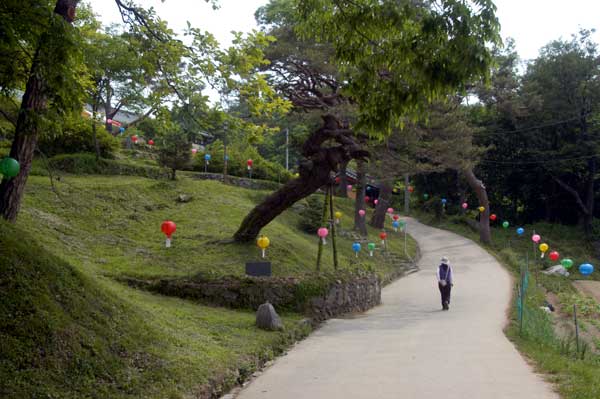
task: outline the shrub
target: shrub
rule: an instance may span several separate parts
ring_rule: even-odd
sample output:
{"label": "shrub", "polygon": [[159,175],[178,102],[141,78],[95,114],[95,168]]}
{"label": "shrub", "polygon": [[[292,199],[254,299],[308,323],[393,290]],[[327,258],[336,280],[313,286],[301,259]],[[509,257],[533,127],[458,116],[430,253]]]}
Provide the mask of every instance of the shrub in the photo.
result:
{"label": "shrub", "polygon": [[[258,152],[254,147],[250,146],[241,149],[239,145],[228,146],[228,175],[242,177],[248,177],[247,160],[253,159],[252,178],[275,181],[283,183],[287,182],[292,176],[290,172],[285,170],[283,166],[265,159]],[[204,155],[207,153],[211,155],[211,159],[207,169],[209,173],[223,173],[224,165],[224,147],[222,141],[218,140],[207,146],[204,153],[199,153],[195,156],[194,165],[194,170],[201,171],[205,171],[205,164]]]}
{"label": "shrub", "polygon": [[[66,119],[59,132],[55,135],[44,135],[40,138],[39,147],[47,156],[51,157],[60,154],[86,153],[95,153],[95,147],[91,123],[91,120],[80,117],[71,117]],[[112,158],[119,145],[119,141],[106,131],[103,126],[97,124],[96,135],[98,140],[101,158]]]}
{"label": "shrub", "polygon": [[[52,169],[56,169],[66,173],[77,174],[122,175],[129,175],[156,178],[165,177],[166,173],[158,167],[135,165],[108,159],[101,159],[97,161],[94,154],[62,154],[49,159],[49,164]],[[44,171],[45,165],[40,165],[40,162],[35,162],[31,174],[44,175]]]}
{"label": "shrub", "polygon": [[312,234],[317,232],[317,231],[323,224],[322,217],[323,219],[323,212],[324,200],[322,196],[316,195],[312,195],[307,198],[305,206],[300,212],[301,218],[299,224],[299,228],[304,231]]}

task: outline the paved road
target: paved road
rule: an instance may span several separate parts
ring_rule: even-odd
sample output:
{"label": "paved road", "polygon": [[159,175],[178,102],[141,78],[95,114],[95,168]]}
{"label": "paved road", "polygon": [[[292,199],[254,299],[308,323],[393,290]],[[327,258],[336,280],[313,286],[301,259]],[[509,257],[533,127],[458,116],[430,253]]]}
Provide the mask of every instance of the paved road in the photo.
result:
{"label": "paved road", "polygon": [[[558,398],[550,385],[534,372],[503,334],[512,286],[508,273],[488,254],[473,242],[451,233],[422,225],[411,219],[407,219],[410,234],[418,241],[422,251],[421,270],[386,287],[383,292],[383,305],[351,319],[333,319],[295,347],[242,391],[238,399],[317,399],[321,398],[432,399],[551,399]],[[435,280],[435,271],[442,254],[449,257],[455,273],[455,283],[450,311],[442,312]]]}

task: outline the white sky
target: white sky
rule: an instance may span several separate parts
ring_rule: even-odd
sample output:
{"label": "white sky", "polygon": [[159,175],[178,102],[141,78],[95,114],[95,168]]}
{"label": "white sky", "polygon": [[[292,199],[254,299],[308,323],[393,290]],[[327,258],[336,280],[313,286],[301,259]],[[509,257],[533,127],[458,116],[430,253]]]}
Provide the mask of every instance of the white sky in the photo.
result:
{"label": "white sky", "polygon": [[[517,49],[522,59],[531,59],[536,57],[540,48],[552,40],[562,37],[567,39],[580,28],[596,28],[595,41],[600,43],[600,0],[496,0],[497,14],[502,25],[502,37],[510,36],[516,40]],[[138,4],[147,7],[154,7],[160,17],[166,20],[175,31],[182,31],[189,19],[193,26],[212,32],[223,46],[230,43],[232,30],[246,32],[256,27],[254,17],[255,10],[260,6],[266,4],[268,0],[219,0],[220,9],[215,11],[202,0],[137,0]],[[121,22],[114,0],[92,0],[92,6],[104,23]]]}

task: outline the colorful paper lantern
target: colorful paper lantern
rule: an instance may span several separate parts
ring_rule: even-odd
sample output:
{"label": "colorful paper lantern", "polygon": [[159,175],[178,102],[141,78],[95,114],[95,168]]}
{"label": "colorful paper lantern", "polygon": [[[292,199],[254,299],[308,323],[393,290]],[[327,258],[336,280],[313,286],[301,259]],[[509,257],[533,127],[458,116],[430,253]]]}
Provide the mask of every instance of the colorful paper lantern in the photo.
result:
{"label": "colorful paper lantern", "polygon": [[468,204],[469,203],[466,202],[462,203],[461,207],[464,209],[467,209],[468,208]]}
{"label": "colorful paper lantern", "polygon": [[400,220],[399,219],[399,215],[393,215],[392,217],[394,221]]}
{"label": "colorful paper lantern", "polygon": [[351,186],[350,184],[346,186],[347,190],[347,191],[351,191],[352,189],[352,184]]}
{"label": "colorful paper lantern", "polygon": [[570,269],[573,265],[574,262],[570,259],[569,258],[565,258],[561,260],[561,265],[566,269]]}
{"label": "colorful paper lantern", "polygon": [[541,257],[542,259],[545,255],[546,251],[548,251],[549,247],[546,243],[543,243],[539,245],[539,250],[542,252]]}
{"label": "colorful paper lantern", "polygon": [[423,193],[423,196],[424,200],[428,200],[429,196],[426,192],[424,195]]}
{"label": "colorful paper lantern", "polygon": [[446,205],[447,203],[447,199],[446,198],[442,198],[441,201],[443,205]]}
{"label": "colorful paper lantern", "polygon": [[497,215],[495,214],[491,214],[490,217],[489,217],[491,221],[496,221],[497,217]]}
{"label": "colorful paper lantern", "polygon": [[541,236],[537,234],[534,234],[532,237],[532,241],[537,244],[541,240]]}
{"label": "colorful paper lantern", "polygon": [[554,262],[556,262],[559,258],[560,256],[558,252],[556,251],[551,251],[549,255],[549,259]]}
{"label": "colorful paper lantern", "polygon": [[587,276],[591,275],[594,271],[594,267],[592,264],[586,263],[585,264],[581,264],[579,267],[579,271],[583,276]]}
{"label": "colorful paper lantern", "polygon": [[504,221],[502,224],[502,227],[505,229],[507,229],[510,225],[508,221]]}
{"label": "colorful paper lantern", "polygon": [[336,224],[339,224],[340,222],[341,217],[343,216],[342,212],[338,211],[336,211],[334,215],[335,217]]}
{"label": "colorful paper lantern", "polygon": [[393,227],[395,232],[397,232],[400,224],[399,223],[397,220],[394,220],[392,223],[392,227]]}
{"label": "colorful paper lantern", "polygon": [[368,242],[367,248],[368,246],[369,254],[372,258],[373,254],[373,253],[376,247],[375,243],[371,243],[373,242],[369,243]]}
{"label": "colorful paper lantern", "polygon": [[205,154],[204,157],[205,160],[207,164],[208,164],[211,159],[211,155],[209,154]]}
{"label": "colorful paper lantern", "polygon": [[377,205],[379,201],[380,200],[376,199],[373,201],[375,205]]}
{"label": "colorful paper lantern", "polygon": [[361,244],[358,242],[354,242],[352,246],[352,249],[355,253],[356,257],[358,257],[358,255],[361,249]]}
{"label": "colorful paper lantern", "polygon": [[13,158],[7,157],[0,161],[0,173],[6,177],[11,178],[15,177],[19,174],[20,170],[20,165],[18,161]]}
{"label": "colorful paper lantern", "polygon": [[329,232],[327,228],[323,227],[320,227],[317,232],[319,237],[321,238],[323,244],[325,245],[326,243],[326,237],[327,237]]}
{"label": "colorful paper lantern", "polygon": [[394,210],[394,209],[390,207],[391,208],[388,208],[386,212],[391,216],[393,214]]}
{"label": "colorful paper lantern", "polygon": [[191,151],[193,155],[194,153],[194,155],[199,151],[195,148],[192,148]]}
{"label": "colorful paper lantern", "polygon": [[525,231],[524,228],[520,227],[516,229],[516,231],[519,236],[522,236],[523,235]]}
{"label": "colorful paper lantern", "polygon": [[366,213],[366,211],[362,209],[358,211],[358,214],[362,217],[364,217]]}
{"label": "colorful paper lantern", "polygon": [[481,206],[479,208],[478,206],[478,210],[481,214],[482,213],[485,211],[485,207]]}
{"label": "colorful paper lantern", "polygon": [[265,258],[266,249],[269,247],[270,243],[270,242],[269,238],[263,235],[261,235],[257,240],[257,246],[261,249],[262,257],[263,258]]}
{"label": "colorful paper lantern", "polygon": [[252,159],[248,159],[247,162],[247,169],[250,170],[252,169],[253,165],[253,161]]}
{"label": "colorful paper lantern", "polygon": [[410,186],[408,186],[408,191],[409,193],[413,193],[414,191],[414,187]]}
{"label": "colorful paper lantern", "polygon": [[167,220],[161,224],[161,230],[166,236],[165,246],[168,248],[171,246],[171,238],[173,233],[175,233],[176,229],[176,225],[173,221]]}
{"label": "colorful paper lantern", "polygon": [[387,233],[383,231],[379,234],[380,239],[382,240],[382,244],[386,245],[385,244],[385,241],[387,237]]}
{"label": "colorful paper lantern", "polygon": [[131,135],[131,139],[133,143],[137,143],[138,139],[137,135],[133,135],[132,137]]}
{"label": "colorful paper lantern", "polygon": [[155,144],[154,140],[150,139],[149,141],[148,139],[148,143],[151,147],[152,146]]}

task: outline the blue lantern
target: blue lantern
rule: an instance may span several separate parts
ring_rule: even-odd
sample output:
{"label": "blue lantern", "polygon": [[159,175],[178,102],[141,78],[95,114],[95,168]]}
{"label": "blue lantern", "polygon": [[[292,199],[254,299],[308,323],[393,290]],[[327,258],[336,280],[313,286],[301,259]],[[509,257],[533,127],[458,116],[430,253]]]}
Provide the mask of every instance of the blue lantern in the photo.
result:
{"label": "blue lantern", "polygon": [[205,154],[204,158],[207,162],[211,160],[211,155],[209,154]]}
{"label": "blue lantern", "polygon": [[579,265],[579,269],[580,273],[584,276],[588,276],[592,274],[594,270],[594,266],[591,264],[587,263]]}
{"label": "blue lantern", "polygon": [[400,225],[399,221],[396,220],[392,222],[392,226],[396,232],[397,232]]}
{"label": "blue lantern", "polygon": [[447,201],[447,199],[446,198],[442,198],[441,201],[443,205],[446,205]]}
{"label": "blue lantern", "polygon": [[516,229],[516,231],[519,236],[522,236],[523,235],[525,231],[524,228],[520,227]]}
{"label": "blue lantern", "polygon": [[224,157],[225,162],[226,161],[229,161],[229,156],[226,154]]}
{"label": "blue lantern", "polygon": [[123,127],[121,127],[119,128],[120,134],[123,134],[125,132],[125,128]]}
{"label": "blue lantern", "polygon": [[352,250],[355,252],[356,256],[357,258],[358,256],[358,255],[361,250],[361,244],[357,242],[354,242],[352,246]]}

